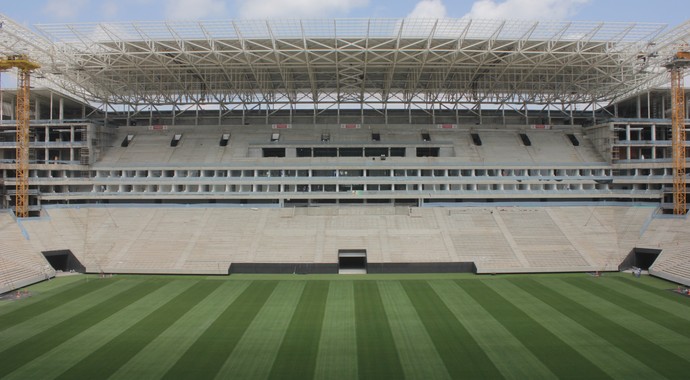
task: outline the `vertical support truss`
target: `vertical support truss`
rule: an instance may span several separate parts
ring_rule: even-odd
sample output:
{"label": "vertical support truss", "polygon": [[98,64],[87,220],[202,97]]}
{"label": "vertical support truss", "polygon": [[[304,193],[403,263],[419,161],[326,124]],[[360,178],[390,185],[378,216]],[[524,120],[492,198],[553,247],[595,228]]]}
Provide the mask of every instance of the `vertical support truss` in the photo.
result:
{"label": "vertical support truss", "polygon": [[29,172],[29,136],[30,114],[30,72],[27,70],[20,69],[18,75],[18,83],[16,107],[16,194],[15,213],[17,217],[28,217],[28,211],[29,199],[28,184],[29,180],[28,176]]}
{"label": "vertical support truss", "polygon": [[671,70],[672,112],[672,143],[673,165],[673,188],[674,210],[674,215],[684,215],[686,212],[686,150],[685,115],[685,102],[683,76],[683,68],[674,66]]}

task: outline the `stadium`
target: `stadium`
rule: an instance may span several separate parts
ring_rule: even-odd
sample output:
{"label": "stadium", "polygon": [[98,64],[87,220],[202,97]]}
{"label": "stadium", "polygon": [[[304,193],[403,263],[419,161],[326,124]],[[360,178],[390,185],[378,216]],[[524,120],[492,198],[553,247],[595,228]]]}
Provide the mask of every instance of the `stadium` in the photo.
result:
{"label": "stadium", "polygon": [[[307,378],[631,378],[683,378],[690,361],[689,319],[690,243],[686,213],[686,121],[689,117],[682,71],[689,63],[690,20],[682,24],[449,19],[371,19],[130,22],[22,25],[0,14],[0,50],[5,68],[19,78],[18,87],[0,92],[0,292],[14,300],[0,308],[0,378],[170,377]],[[638,267],[646,276],[617,273]]]}

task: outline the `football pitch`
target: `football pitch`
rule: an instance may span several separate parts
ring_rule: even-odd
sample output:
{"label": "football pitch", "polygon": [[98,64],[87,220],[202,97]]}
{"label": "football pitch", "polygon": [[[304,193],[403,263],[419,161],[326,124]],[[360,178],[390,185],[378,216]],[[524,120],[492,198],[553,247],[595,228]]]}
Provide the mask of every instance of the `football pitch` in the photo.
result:
{"label": "football pitch", "polygon": [[31,298],[0,302],[0,378],[17,379],[158,379],[312,379],[446,379],[509,378],[520,379],[561,378],[678,379],[690,377],[690,298],[672,292],[676,285],[649,277],[635,278],[627,274],[607,274],[597,278],[586,274],[481,276],[466,275],[272,276],[187,277],[177,276],[116,276],[104,279],[88,276],[63,277],[29,287]]}

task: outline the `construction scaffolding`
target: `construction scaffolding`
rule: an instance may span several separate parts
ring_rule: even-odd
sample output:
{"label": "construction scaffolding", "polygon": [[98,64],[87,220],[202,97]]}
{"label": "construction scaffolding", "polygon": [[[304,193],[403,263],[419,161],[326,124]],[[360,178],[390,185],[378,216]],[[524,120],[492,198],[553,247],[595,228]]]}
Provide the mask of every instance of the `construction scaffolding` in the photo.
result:
{"label": "construction scaffolding", "polygon": [[17,55],[19,56],[11,56],[5,59],[0,60],[0,70],[7,70],[13,68],[18,68],[18,80],[16,106],[16,180],[15,213],[16,217],[29,217],[29,141],[30,119],[30,81],[31,71],[40,67],[39,65],[31,61],[25,56]]}
{"label": "construction scaffolding", "polygon": [[690,52],[684,51],[679,51],[667,66],[670,71],[671,75],[672,109],[672,143],[673,165],[673,189],[674,211],[674,215],[685,215],[687,210],[686,199],[686,188],[687,184],[686,175],[686,147],[685,114],[684,77],[684,69],[690,65]]}

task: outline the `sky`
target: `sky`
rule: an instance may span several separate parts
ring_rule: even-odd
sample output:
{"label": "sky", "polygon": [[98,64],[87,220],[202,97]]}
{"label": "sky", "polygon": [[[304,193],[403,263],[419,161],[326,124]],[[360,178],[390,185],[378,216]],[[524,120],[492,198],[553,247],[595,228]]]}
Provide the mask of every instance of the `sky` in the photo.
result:
{"label": "sky", "polygon": [[42,23],[69,23],[115,21],[247,19],[344,18],[457,18],[464,17],[498,19],[530,19],[642,22],[664,23],[674,26],[690,19],[690,0],[662,0],[656,1],[624,0],[35,0],[15,1],[3,0],[0,12],[20,23],[29,26]]}

